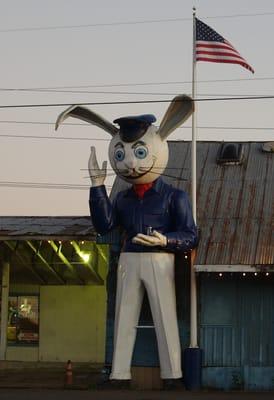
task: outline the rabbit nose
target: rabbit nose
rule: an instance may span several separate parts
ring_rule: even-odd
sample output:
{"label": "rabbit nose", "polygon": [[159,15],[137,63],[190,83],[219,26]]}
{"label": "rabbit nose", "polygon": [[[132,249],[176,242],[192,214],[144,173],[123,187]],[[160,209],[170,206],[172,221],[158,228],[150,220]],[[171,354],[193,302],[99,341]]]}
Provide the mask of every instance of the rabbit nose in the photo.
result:
{"label": "rabbit nose", "polygon": [[130,159],[126,161],[125,164],[128,169],[135,169],[137,165],[137,164],[136,160],[132,159]]}

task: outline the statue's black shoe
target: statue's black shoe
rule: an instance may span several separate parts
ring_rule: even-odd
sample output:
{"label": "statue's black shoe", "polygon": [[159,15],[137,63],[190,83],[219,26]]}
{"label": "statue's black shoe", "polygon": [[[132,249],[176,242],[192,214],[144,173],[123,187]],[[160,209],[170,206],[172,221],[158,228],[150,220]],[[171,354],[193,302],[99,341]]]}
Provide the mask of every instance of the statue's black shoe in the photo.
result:
{"label": "statue's black shoe", "polygon": [[130,380],[126,380],[114,379],[113,380],[109,380],[97,383],[96,388],[96,389],[101,390],[129,390],[131,385],[131,381]]}
{"label": "statue's black shoe", "polygon": [[181,378],[179,379],[164,379],[163,382],[163,390],[171,390],[169,391],[175,390],[173,391],[179,390],[177,391],[185,390],[183,383]]}

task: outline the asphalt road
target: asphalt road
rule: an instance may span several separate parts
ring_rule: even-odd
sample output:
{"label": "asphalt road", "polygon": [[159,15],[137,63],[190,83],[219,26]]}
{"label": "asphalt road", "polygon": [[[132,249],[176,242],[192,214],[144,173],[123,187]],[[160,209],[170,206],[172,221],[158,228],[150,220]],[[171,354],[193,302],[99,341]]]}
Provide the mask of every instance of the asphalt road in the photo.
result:
{"label": "asphalt road", "polygon": [[23,389],[0,389],[0,396],[1,400],[82,400],[161,400],[240,400],[274,400],[274,392],[221,392],[217,391],[211,392],[184,392],[144,391],[117,391],[73,390],[45,390]]}

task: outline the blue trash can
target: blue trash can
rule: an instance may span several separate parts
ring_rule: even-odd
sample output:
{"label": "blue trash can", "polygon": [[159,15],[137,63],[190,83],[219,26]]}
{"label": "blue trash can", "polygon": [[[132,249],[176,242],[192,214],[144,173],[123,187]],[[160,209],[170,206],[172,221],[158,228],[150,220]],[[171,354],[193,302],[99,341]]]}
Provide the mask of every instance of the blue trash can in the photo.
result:
{"label": "blue trash can", "polygon": [[183,353],[183,373],[185,388],[188,390],[200,390],[202,383],[202,349],[198,348],[186,348]]}

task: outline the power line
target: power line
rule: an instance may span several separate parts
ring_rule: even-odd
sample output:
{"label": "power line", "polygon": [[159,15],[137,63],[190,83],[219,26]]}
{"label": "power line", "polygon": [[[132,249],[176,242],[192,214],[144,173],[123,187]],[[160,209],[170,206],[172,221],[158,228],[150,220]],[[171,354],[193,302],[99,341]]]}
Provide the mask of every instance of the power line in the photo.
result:
{"label": "power line", "polygon": [[[252,126],[248,127],[238,126],[219,126],[213,125],[215,126],[205,125],[200,125],[196,127],[199,129],[223,130],[273,130],[273,127],[266,127],[258,126],[256,127]],[[55,126],[55,122],[28,121],[10,120],[0,120],[0,124],[13,124],[38,125]],[[67,123],[63,122],[62,126],[73,126],[89,128],[93,125],[92,124],[86,123]],[[75,140],[73,139],[89,140],[90,138],[85,137],[79,138],[81,137],[62,137],[62,139],[70,139]],[[22,135],[22,137],[46,138],[51,138],[51,136],[38,136]],[[181,126],[176,129],[192,129],[192,126]],[[0,135],[0,136],[4,136],[9,137],[14,135],[6,134]],[[18,138],[18,135],[13,136]],[[160,126],[155,125],[156,127]]]}
{"label": "power line", "polygon": [[60,140],[66,140],[85,141],[99,141],[108,142],[112,139],[96,138],[89,138],[80,137],[78,138],[74,137],[70,137],[50,136],[45,136],[25,135],[14,135],[4,134],[0,134],[0,138],[15,138],[34,139],[41,139]]}
{"label": "power line", "polygon": [[0,181],[0,186],[11,187],[18,187],[39,188],[58,189],[62,188],[63,189],[75,189],[84,190],[90,187],[90,185],[69,184],[58,184],[50,183],[44,182],[46,183],[29,182],[25,182],[5,181]]}
{"label": "power line", "polygon": [[[160,19],[146,20],[118,22],[101,23],[70,25],[46,26],[35,27],[15,28],[0,29],[0,33],[20,32],[37,31],[62,30],[73,29],[77,29],[101,27],[121,26],[132,25],[146,24],[161,23],[178,22],[187,21],[192,21],[192,18],[170,18],[166,19]],[[209,16],[203,16],[202,19],[215,19],[247,17],[264,16],[269,16],[274,15],[274,12],[266,12],[262,13],[238,14],[227,15]]]}
{"label": "power line", "polygon": [[[46,183],[36,182],[28,182],[4,181],[0,181],[0,187],[22,188],[27,188],[48,189],[61,189],[82,190],[86,190],[90,188],[90,185],[70,184],[50,183],[44,182]],[[110,185],[106,185],[106,187],[111,188],[112,186]]]}
{"label": "power line", "polygon": [[[74,137],[52,136],[48,136],[28,135],[0,134],[0,138],[30,139],[41,140],[61,140],[84,141],[97,141],[108,142],[112,139],[109,139],[95,137]],[[217,131],[224,130],[251,131],[273,131],[274,127],[238,127],[232,126],[234,127],[224,126],[197,126],[198,129],[211,130],[219,130]],[[86,124],[67,124],[65,125],[79,126],[83,126],[90,127],[90,125]],[[191,129],[191,126],[183,126],[176,129]],[[54,125],[50,123],[41,123],[39,124]],[[0,121],[0,123],[3,122],[5,121]],[[29,122],[22,122],[25,123]]]}
{"label": "power line", "polygon": [[[47,189],[51,190],[55,189],[76,190],[85,190],[89,189],[91,185],[71,184],[52,183],[46,182],[45,183],[37,182],[4,181],[0,181],[0,187],[22,188],[41,189]],[[164,173],[160,175],[163,176],[180,181],[187,181],[188,179],[175,176]],[[112,172],[107,174],[108,178],[110,176],[115,176],[116,174]],[[109,189],[113,187],[110,185],[104,185]],[[150,172],[155,174],[158,175],[158,174],[159,173],[150,171]]]}
{"label": "power line", "polygon": [[[66,86],[37,87],[31,88],[0,88],[0,91],[17,91],[28,92],[35,91],[33,92],[55,91],[62,92],[61,88],[62,89],[66,89],[89,88],[121,87],[136,86],[143,86],[166,85],[190,84],[193,82],[189,80],[185,81],[167,81],[151,82],[135,83],[137,82],[129,83],[106,84],[90,85]],[[222,83],[226,82],[257,81],[274,80],[274,77],[263,77],[259,78],[248,78],[226,79],[197,80],[197,83]],[[70,93],[68,90],[64,91]]]}
{"label": "power line", "polygon": [[[0,89],[0,91],[9,91],[13,92],[18,91],[26,93],[32,93],[30,92],[41,93],[39,92],[46,93],[55,93],[60,94],[58,93],[72,94],[70,93],[79,94],[97,94],[120,95],[143,95],[170,96],[174,96],[180,94],[176,92],[169,93],[165,92],[145,92],[113,91],[101,91],[79,90],[68,90],[46,89],[10,89]],[[245,95],[241,94],[215,93],[198,93],[197,96],[211,96],[218,97],[216,96],[224,97],[231,96],[237,97],[241,97]],[[265,96],[265,94],[261,94],[260,96]],[[253,94],[249,96],[254,96]]]}
{"label": "power line", "polygon": [[72,94],[70,93],[81,94],[103,94],[124,95],[174,95],[175,93],[166,93],[144,92],[137,92],[105,91],[101,91],[79,90],[68,90],[46,89],[12,89],[6,88],[8,89],[0,89],[0,91],[7,91],[11,92],[18,91],[26,93],[35,92],[35,93],[39,92],[46,93],[67,93]]}
{"label": "power line", "polygon": [[89,28],[100,27],[117,26],[130,25],[149,24],[153,23],[174,22],[189,21],[193,18],[171,18],[169,19],[148,20],[132,21],[119,22],[101,23],[86,24],[72,25],[46,26],[23,28],[14,28],[0,29],[0,33],[16,32],[33,31],[45,31],[52,30],[75,29]]}
{"label": "power line", "polygon": [[274,12],[270,11],[272,12],[253,13],[239,14],[224,15],[212,16],[207,16],[201,18],[203,19],[211,19],[224,18],[228,18],[245,17],[263,16],[267,16],[274,15]]}
{"label": "power line", "polygon": [[[77,106],[83,106],[90,105],[88,106],[103,105],[114,105],[135,104],[170,103],[172,99],[163,99],[161,100],[144,100],[122,101],[118,101],[96,102],[77,102],[77,104],[73,103],[57,103],[35,104],[29,104],[7,105],[0,105],[0,109],[15,108],[32,108],[55,107],[65,107],[74,105]],[[196,102],[217,101],[225,101],[248,100],[259,100],[274,99],[274,95],[267,95],[263,96],[252,96],[232,97],[228,97],[208,98],[200,99],[202,98],[192,99]]]}

